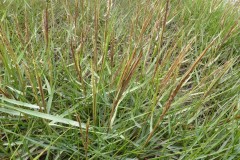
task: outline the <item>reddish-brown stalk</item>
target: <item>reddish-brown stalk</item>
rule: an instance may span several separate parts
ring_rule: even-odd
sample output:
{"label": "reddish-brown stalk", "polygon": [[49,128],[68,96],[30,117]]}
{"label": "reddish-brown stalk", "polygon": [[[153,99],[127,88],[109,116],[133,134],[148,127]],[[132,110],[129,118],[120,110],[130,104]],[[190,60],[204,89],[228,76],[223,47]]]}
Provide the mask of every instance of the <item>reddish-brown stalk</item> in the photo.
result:
{"label": "reddish-brown stalk", "polygon": [[172,91],[168,100],[163,107],[163,111],[159,118],[158,118],[157,122],[154,127],[152,131],[150,133],[144,144],[144,146],[148,144],[148,143],[151,139],[156,130],[165,116],[167,112],[170,108],[173,101],[178,92],[181,88],[190,75],[190,74],[196,66],[200,61],[202,58],[213,45],[217,39],[218,38],[214,38],[212,41],[204,50],[198,57],[192,65],[187,71],[184,75],[183,77],[174,90]]}
{"label": "reddish-brown stalk", "polygon": [[[162,25],[162,29],[161,31],[159,43],[158,48],[160,51],[162,46],[163,40],[163,35],[165,31],[167,19],[168,14],[169,10],[169,6],[170,0],[167,0],[166,4],[164,17]],[[160,56],[158,56],[156,63],[155,69],[154,72],[152,80],[153,79],[154,79],[159,67]]]}

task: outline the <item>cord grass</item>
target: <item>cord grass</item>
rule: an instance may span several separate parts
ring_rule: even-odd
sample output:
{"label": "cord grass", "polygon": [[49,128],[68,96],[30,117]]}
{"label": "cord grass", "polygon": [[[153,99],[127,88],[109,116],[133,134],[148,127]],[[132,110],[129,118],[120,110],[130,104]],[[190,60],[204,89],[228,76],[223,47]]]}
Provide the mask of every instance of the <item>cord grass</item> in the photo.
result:
{"label": "cord grass", "polygon": [[33,159],[184,159],[240,159],[240,131],[239,127],[240,111],[240,44],[239,3],[234,3],[223,0],[130,0],[104,0],[42,1],[31,0],[20,1],[6,0],[0,2],[0,155],[0,159]]}

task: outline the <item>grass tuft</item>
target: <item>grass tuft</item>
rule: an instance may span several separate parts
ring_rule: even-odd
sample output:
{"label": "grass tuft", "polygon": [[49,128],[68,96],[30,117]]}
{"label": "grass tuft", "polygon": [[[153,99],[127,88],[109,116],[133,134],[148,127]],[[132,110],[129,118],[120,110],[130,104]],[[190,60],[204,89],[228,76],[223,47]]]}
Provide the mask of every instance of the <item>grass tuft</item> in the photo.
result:
{"label": "grass tuft", "polygon": [[33,160],[42,159],[185,159],[240,159],[240,130],[239,126],[240,108],[240,24],[239,3],[230,3],[225,0],[140,0],[110,0],[38,1],[34,0],[16,1],[6,0],[0,2],[0,155],[0,159],[29,159]]}

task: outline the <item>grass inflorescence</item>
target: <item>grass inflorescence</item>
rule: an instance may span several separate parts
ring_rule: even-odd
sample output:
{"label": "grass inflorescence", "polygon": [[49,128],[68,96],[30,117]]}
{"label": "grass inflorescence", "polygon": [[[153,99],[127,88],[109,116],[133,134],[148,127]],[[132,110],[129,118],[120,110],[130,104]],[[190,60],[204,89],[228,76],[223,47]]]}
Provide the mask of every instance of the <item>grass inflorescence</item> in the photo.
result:
{"label": "grass inflorescence", "polygon": [[142,159],[240,159],[240,130],[239,126],[240,112],[240,24],[239,3],[228,3],[223,0],[123,0],[84,0],[62,1],[58,0],[44,1],[31,0],[20,1],[6,0],[0,2],[0,138],[0,159]]}

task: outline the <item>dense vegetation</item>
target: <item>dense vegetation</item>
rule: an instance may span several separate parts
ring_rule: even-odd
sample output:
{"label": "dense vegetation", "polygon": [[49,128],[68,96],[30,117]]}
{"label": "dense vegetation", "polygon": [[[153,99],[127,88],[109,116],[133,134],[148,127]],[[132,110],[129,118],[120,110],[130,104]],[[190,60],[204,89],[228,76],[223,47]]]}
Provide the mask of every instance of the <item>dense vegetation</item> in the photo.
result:
{"label": "dense vegetation", "polygon": [[0,159],[56,159],[185,159],[189,160],[198,159],[240,159],[240,59],[240,26],[239,5],[228,3],[222,0],[89,0],[64,1],[60,0],[43,1],[38,0],[1,0],[0,5],[0,138]]}

